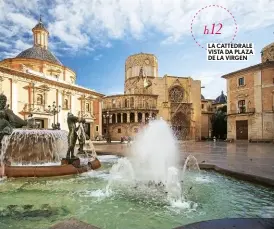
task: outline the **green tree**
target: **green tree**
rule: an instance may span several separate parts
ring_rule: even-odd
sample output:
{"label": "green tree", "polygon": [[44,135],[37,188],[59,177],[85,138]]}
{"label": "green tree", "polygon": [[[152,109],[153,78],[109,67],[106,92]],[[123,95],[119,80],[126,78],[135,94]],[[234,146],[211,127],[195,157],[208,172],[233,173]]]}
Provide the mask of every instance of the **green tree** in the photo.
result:
{"label": "green tree", "polygon": [[214,138],[214,136],[218,139],[226,139],[227,133],[227,106],[225,106],[218,108],[218,109],[213,115],[211,120],[212,124],[212,135]]}

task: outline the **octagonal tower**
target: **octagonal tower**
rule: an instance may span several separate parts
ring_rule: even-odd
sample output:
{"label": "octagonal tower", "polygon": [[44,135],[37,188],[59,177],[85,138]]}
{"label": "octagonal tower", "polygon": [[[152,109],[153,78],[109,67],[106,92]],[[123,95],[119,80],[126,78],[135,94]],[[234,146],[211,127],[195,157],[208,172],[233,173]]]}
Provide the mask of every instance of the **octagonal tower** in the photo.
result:
{"label": "octagonal tower", "polygon": [[270,61],[274,61],[274,42],[264,47],[261,52],[261,59],[262,63]]}
{"label": "octagonal tower", "polygon": [[144,88],[144,81],[142,80],[146,79],[151,82],[154,78],[158,77],[158,62],[156,57],[152,54],[143,53],[139,53],[139,54],[132,55],[127,58],[125,65],[125,81],[124,90],[125,94],[151,94],[151,89],[148,89]]}

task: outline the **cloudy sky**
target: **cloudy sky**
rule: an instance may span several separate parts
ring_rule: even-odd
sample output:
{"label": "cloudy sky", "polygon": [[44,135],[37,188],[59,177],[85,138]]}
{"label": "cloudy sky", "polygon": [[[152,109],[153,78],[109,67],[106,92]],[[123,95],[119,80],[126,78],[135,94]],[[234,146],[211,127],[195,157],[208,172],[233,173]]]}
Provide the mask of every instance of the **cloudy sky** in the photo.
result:
{"label": "cloudy sky", "polygon": [[[114,94],[123,93],[124,71],[124,63],[127,56],[141,52],[152,53],[157,56],[159,65],[159,75],[188,76],[201,80],[204,87],[201,92],[208,98],[214,98],[220,94],[221,90],[226,90],[226,80],[219,78],[223,74],[228,73],[260,62],[260,51],[266,45],[274,41],[274,0],[211,0],[207,1],[195,0],[54,0],[50,1],[20,0],[0,0],[0,58],[14,57],[22,51],[32,46],[32,29],[39,19],[40,13],[44,22],[50,33],[50,48],[61,61],[65,65],[76,71],[77,75],[77,83],[106,94]],[[201,44],[205,46],[207,42],[215,41],[222,42],[230,42],[236,31],[235,43],[242,43],[246,42],[255,44],[255,55],[245,62],[207,62],[206,57],[206,51],[200,47],[194,42],[191,32],[191,23],[193,36]],[[204,26],[221,22],[223,26],[221,35],[203,35]],[[209,7],[199,12],[201,8],[215,4],[221,7]]]}

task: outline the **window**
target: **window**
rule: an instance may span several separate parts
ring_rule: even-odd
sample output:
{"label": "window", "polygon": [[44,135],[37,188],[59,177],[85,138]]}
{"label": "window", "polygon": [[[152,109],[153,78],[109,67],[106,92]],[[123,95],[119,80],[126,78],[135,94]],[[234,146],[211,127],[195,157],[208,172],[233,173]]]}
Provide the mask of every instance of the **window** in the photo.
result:
{"label": "window", "polygon": [[90,112],[90,104],[88,103],[86,103],[86,111],[89,112]]}
{"label": "window", "polygon": [[99,126],[97,124],[96,126],[96,132],[100,131],[99,130]]}
{"label": "window", "polygon": [[121,133],[121,128],[118,128],[118,133]]}
{"label": "window", "polygon": [[42,105],[43,103],[43,95],[42,94],[38,94],[37,97],[37,103],[38,105]]}
{"label": "window", "polygon": [[239,102],[238,100],[238,105],[239,113],[244,113],[246,111],[245,108],[245,100],[240,100]]}
{"label": "window", "polygon": [[105,130],[107,129],[104,129],[104,133],[105,135],[107,131]]}
{"label": "window", "polygon": [[169,100],[174,103],[177,103],[182,102],[182,101],[184,97],[184,90],[183,88],[179,86],[176,86],[172,88],[169,92]]}
{"label": "window", "polygon": [[133,108],[134,106],[134,98],[132,96],[130,99],[130,107]]}
{"label": "window", "polygon": [[244,86],[244,78],[242,77],[243,78],[239,78],[238,81],[239,86]]}
{"label": "window", "polygon": [[68,109],[68,99],[64,99],[64,109]]}
{"label": "window", "polygon": [[202,103],[201,108],[204,109],[204,104],[203,105]]}
{"label": "window", "polygon": [[114,99],[112,99],[112,108],[115,108],[116,107],[116,103]]}

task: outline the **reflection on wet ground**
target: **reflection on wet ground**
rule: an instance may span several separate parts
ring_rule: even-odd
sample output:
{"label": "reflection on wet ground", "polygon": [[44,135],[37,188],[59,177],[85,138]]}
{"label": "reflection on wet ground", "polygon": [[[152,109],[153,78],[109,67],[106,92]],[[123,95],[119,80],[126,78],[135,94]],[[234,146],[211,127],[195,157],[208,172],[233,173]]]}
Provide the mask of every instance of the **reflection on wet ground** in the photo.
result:
{"label": "reflection on wet ground", "polygon": [[[270,179],[274,179],[274,144],[270,143],[249,143],[245,141],[243,142],[228,143],[224,142],[196,142],[191,141],[187,142],[179,142],[180,147],[181,151],[182,159],[183,160],[190,154],[194,155],[197,159],[199,163],[212,164],[216,165],[224,169],[227,169],[238,172],[245,173]],[[130,148],[125,144],[119,144],[115,143],[107,144],[95,144],[95,148],[98,153],[102,153],[115,154],[123,156],[128,155]]]}

